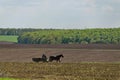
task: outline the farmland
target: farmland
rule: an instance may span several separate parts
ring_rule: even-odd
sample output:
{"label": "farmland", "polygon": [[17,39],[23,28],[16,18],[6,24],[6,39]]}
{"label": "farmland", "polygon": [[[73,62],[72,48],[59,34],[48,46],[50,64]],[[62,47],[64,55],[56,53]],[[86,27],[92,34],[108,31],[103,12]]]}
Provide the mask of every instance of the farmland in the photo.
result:
{"label": "farmland", "polygon": [[44,52],[48,58],[51,55],[63,54],[65,56],[62,61],[63,62],[67,63],[84,62],[89,62],[87,61],[92,62],[119,62],[120,60],[120,45],[92,45],[94,44],[90,45],[39,45],[33,44],[29,45],[28,43],[28,45],[22,44],[0,44],[0,61],[7,62],[32,62],[31,59],[31,58],[36,57],[41,57]]}
{"label": "farmland", "polygon": [[[34,45],[36,44],[32,45],[14,44],[0,44],[0,77],[3,78],[13,78],[19,80],[120,80],[120,54],[119,45]],[[47,56],[48,57],[51,55],[63,54],[64,56],[61,63],[51,62],[53,63],[41,63],[43,62],[38,63],[32,62],[31,58],[32,59],[34,57],[41,57],[41,56],[44,52]]]}

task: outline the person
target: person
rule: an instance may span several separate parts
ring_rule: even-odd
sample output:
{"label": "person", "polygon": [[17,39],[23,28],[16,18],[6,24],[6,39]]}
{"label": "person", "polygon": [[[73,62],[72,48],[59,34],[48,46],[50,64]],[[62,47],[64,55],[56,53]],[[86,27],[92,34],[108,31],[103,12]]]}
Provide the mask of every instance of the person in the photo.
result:
{"label": "person", "polygon": [[47,58],[45,54],[43,54],[42,57],[43,61],[47,61]]}

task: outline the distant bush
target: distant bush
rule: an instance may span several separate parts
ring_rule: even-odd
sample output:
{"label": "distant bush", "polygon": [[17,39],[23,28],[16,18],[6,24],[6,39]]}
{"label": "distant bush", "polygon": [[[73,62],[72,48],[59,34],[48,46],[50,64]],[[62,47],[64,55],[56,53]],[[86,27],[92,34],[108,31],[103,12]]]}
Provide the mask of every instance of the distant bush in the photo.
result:
{"label": "distant bush", "polygon": [[31,44],[91,44],[98,43],[102,44],[100,43],[105,44],[119,44],[120,42],[120,28],[111,28],[109,29],[88,29],[80,30],[76,29],[70,30],[59,29],[61,30],[57,29],[52,29],[42,30],[31,32],[27,32],[20,35],[19,35],[18,39],[18,43]]}

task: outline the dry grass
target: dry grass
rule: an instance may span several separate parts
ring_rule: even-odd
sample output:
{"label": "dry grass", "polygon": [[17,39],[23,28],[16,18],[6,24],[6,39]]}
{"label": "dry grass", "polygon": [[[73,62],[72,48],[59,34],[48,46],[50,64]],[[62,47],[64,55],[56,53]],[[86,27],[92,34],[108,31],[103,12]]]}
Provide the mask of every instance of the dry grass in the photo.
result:
{"label": "dry grass", "polygon": [[120,80],[120,63],[36,63],[28,62],[30,63],[24,62],[26,63],[12,62],[1,62],[0,65],[0,76],[3,77],[15,78],[19,79],[18,78],[22,80],[24,79],[33,80]]}

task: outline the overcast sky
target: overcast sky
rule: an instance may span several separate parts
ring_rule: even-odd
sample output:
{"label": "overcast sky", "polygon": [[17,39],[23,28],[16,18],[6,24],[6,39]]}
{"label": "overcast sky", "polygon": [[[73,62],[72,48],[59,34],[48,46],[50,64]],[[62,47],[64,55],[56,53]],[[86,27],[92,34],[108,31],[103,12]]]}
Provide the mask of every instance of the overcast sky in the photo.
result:
{"label": "overcast sky", "polygon": [[65,28],[70,29],[74,28],[78,29],[89,28],[109,28],[120,27],[120,0],[0,0],[0,28],[60,28],[64,29]]}

